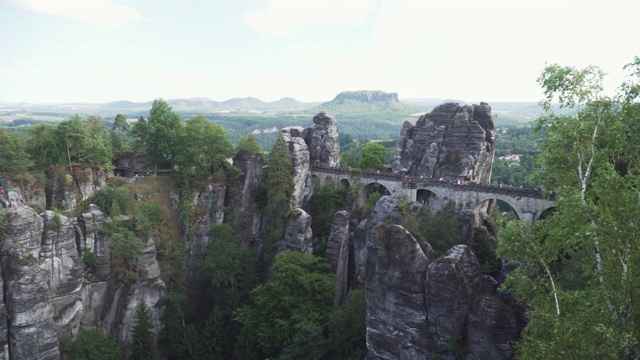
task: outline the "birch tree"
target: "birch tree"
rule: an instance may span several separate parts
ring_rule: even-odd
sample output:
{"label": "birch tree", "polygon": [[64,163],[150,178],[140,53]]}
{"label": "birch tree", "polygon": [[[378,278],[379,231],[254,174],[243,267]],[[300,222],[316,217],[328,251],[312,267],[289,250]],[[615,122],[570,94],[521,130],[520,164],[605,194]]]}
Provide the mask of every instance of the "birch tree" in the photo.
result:
{"label": "birch tree", "polygon": [[[528,307],[528,323],[518,348],[521,358],[634,358],[638,357],[638,316],[635,306],[640,298],[640,273],[637,268],[640,258],[640,233],[637,227],[640,216],[639,195],[638,154],[633,145],[640,137],[637,126],[631,119],[639,113],[634,101],[629,99],[629,87],[622,87],[623,94],[611,99],[603,94],[604,72],[593,66],[582,69],[554,65],[546,66],[538,80],[545,96],[541,103],[547,112],[537,123],[537,129],[542,135],[543,185],[556,193],[554,214],[537,222],[529,229],[522,224],[512,223],[502,232],[499,253],[519,267],[509,277],[506,284]],[[556,103],[570,112],[554,113],[551,104]]]}

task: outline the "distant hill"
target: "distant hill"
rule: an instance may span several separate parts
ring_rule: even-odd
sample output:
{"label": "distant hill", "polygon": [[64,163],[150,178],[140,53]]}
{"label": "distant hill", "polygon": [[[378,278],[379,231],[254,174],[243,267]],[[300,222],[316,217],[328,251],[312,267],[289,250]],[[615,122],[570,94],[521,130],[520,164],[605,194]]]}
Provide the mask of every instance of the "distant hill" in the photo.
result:
{"label": "distant hill", "polygon": [[316,112],[325,111],[335,116],[373,115],[390,114],[407,115],[412,113],[419,112],[419,109],[413,106],[405,104],[399,101],[397,93],[388,93],[381,91],[360,90],[362,91],[349,91],[340,93],[332,100],[319,105],[304,112],[318,113]]}

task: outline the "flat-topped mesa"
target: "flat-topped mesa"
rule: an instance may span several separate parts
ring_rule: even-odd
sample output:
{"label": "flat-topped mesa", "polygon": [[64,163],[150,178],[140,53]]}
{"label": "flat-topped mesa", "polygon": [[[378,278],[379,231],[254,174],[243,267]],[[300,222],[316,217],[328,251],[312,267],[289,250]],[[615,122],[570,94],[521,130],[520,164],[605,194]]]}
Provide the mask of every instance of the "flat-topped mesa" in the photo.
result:
{"label": "flat-topped mesa", "polygon": [[399,102],[398,93],[388,93],[381,91],[376,91],[362,90],[360,91],[347,91],[339,93],[333,100],[335,102],[342,102],[346,100],[354,100],[364,102]]}
{"label": "flat-topped mesa", "polygon": [[396,146],[396,153],[393,166],[395,171],[407,170],[410,175],[453,180],[475,181],[482,184],[490,183],[491,174],[495,148],[495,135],[490,106],[483,102],[478,105],[469,105],[461,106],[457,103],[446,103],[434,108],[432,112],[421,116],[414,126],[410,122],[405,122]]}

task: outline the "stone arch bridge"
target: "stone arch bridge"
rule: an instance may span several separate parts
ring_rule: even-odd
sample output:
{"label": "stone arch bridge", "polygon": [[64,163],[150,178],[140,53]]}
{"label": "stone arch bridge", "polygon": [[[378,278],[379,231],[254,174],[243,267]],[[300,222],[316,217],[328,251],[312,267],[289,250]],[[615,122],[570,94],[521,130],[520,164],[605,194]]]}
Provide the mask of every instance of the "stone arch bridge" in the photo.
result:
{"label": "stone arch bridge", "polygon": [[417,201],[429,206],[432,211],[436,211],[449,203],[453,203],[458,210],[472,210],[476,211],[483,205],[492,200],[500,200],[511,206],[515,211],[519,219],[524,220],[530,224],[535,221],[546,211],[554,207],[554,202],[543,198],[542,194],[539,190],[506,187],[478,184],[468,184],[460,185],[442,182],[432,179],[422,179],[411,176],[406,182],[402,175],[390,173],[357,172],[347,169],[326,167],[315,165],[310,166],[312,182],[321,185],[329,183],[351,187],[357,182],[362,186],[361,196],[367,196],[367,191],[380,191],[394,195],[404,196],[410,201]]}

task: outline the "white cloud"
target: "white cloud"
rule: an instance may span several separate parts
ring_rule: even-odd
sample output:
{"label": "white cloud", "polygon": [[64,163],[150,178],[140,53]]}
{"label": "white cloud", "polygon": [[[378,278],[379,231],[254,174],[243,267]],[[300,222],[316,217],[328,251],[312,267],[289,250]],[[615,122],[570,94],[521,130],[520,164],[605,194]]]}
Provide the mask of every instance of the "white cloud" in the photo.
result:
{"label": "white cloud", "polygon": [[267,11],[254,11],[245,15],[244,22],[261,32],[283,36],[288,35],[295,29],[307,25],[328,24],[332,23],[341,24],[361,24],[366,14],[374,4],[374,0],[310,0],[306,1],[294,0],[269,0]]}
{"label": "white cloud", "polygon": [[134,8],[117,4],[109,0],[23,0],[24,5],[31,10],[90,24],[98,27],[107,28],[116,28],[124,26],[128,21],[134,21],[142,19],[141,14]]}

